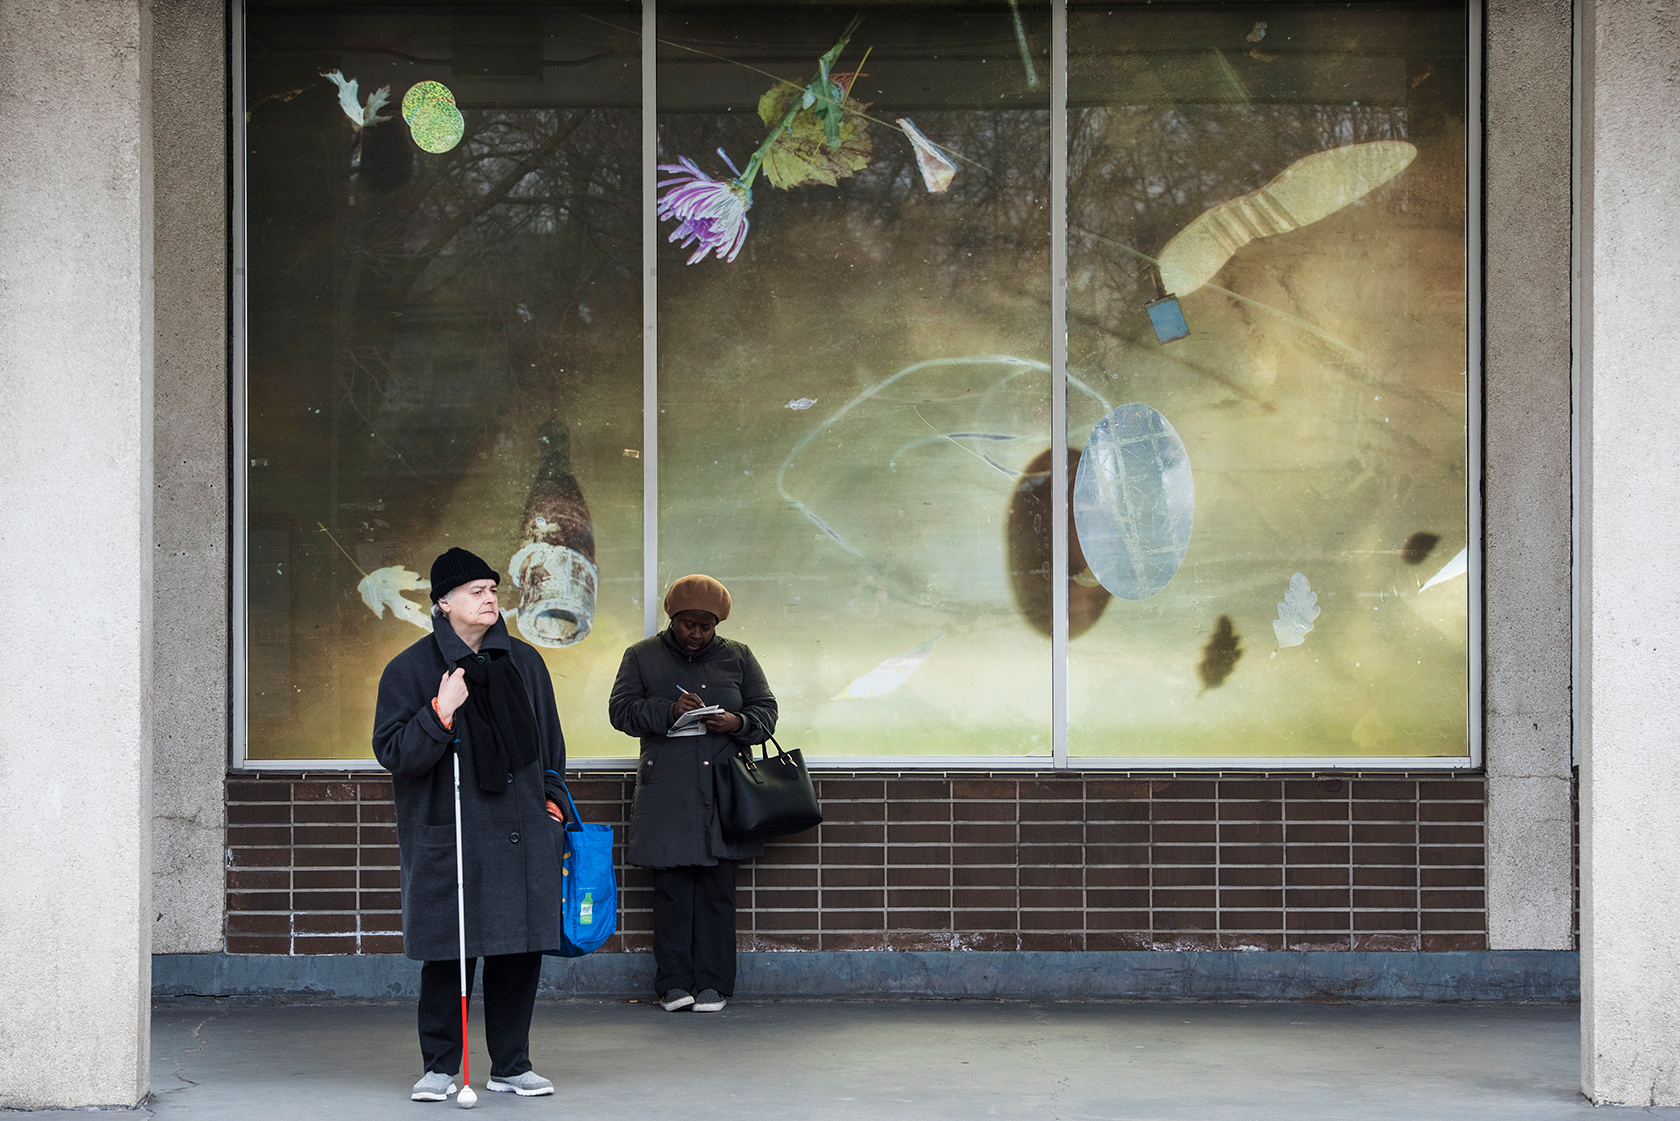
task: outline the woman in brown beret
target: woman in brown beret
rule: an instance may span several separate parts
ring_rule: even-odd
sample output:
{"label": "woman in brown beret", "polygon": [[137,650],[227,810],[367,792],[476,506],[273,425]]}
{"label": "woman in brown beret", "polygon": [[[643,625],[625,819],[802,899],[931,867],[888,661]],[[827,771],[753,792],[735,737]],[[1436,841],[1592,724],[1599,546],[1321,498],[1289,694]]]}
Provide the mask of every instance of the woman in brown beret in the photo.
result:
{"label": "woman in brown beret", "polygon": [[[733,843],[724,839],[716,812],[713,774],[739,746],[759,743],[774,732],[778,709],[758,662],[747,645],[717,636],[716,627],[730,616],[731,597],[722,584],[706,575],[690,575],[673,582],[663,604],[671,624],[663,631],[627,648],[609,702],[610,721],[620,732],[640,738],[641,749],[628,838],[628,861],[653,870],[655,991],[664,1010],[721,1011],[732,994],[735,980],[736,884],[738,862],[763,854],[762,843]],[[700,733],[669,735],[680,715],[712,704],[724,711],[704,719]]]}

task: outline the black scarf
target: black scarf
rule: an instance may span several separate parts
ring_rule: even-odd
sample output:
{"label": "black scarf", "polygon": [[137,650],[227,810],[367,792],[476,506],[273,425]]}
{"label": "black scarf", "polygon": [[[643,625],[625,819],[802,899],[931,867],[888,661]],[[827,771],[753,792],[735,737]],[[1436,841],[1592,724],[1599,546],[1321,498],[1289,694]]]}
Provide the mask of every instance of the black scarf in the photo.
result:
{"label": "black scarf", "polygon": [[466,656],[457,663],[464,671],[469,696],[460,709],[471,744],[478,785],[484,793],[500,794],[509,786],[509,776],[517,768],[537,761],[537,733],[531,702],[511,657],[500,651],[489,651],[486,656]]}

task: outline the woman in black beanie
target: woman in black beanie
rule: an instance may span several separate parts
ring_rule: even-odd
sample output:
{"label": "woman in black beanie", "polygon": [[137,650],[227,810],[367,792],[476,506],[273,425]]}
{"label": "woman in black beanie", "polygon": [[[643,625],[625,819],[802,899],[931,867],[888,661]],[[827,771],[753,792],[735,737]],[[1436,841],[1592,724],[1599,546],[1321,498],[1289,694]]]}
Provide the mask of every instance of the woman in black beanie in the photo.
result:
{"label": "woman in black beanie", "polygon": [[466,549],[450,548],[431,567],[433,631],[389,662],[380,681],[373,742],[376,759],[392,774],[401,868],[404,953],[422,962],[418,1028],[425,1072],[410,1094],[414,1101],[441,1101],[457,1091],[453,1078],[462,1066],[452,752],[460,759],[467,970],[470,985],[477,957],[484,957],[485,1038],[493,1062],[487,1089],[529,1096],[552,1094],[552,1083],[532,1071],[528,1038],[543,951],[559,947],[560,877],[556,850],[565,750],[549,671],[535,649],[509,634],[495,598],[500,575]]}

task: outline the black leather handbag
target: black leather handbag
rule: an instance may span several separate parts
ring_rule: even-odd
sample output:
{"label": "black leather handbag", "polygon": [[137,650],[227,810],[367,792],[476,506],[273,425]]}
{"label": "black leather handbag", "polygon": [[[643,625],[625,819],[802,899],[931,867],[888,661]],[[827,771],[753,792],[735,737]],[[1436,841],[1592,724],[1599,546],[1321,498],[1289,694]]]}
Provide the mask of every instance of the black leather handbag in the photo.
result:
{"label": "black leather handbag", "polygon": [[[772,735],[766,744],[760,744],[761,757],[755,759],[750,746],[739,749],[730,757],[727,767],[716,768],[716,797],[723,836],[731,842],[754,841],[801,832],[819,825],[823,819],[811,779],[800,750],[784,751]],[[768,744],[774,744],[776,754],[771,756]]]}

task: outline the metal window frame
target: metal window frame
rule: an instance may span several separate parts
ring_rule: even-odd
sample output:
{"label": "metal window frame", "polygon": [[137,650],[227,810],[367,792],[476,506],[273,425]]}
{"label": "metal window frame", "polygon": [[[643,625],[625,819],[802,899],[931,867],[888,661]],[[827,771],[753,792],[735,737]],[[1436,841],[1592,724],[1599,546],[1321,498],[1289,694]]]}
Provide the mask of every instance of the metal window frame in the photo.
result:
{"label": "metal window frame", "polygon": [[[1052,581],[1051,754],[1015,755],[812,757],[812,768],[843,771],[1204,772],[1475,772],[1483,767],[1484,718],[1483,403],[1483,166],[1485,46],[1483,0],[1466,3],[1466,297],[1468,625],[1468,755],[1464,757],[1374,756],[1324,757],[1071,757],[1068,748],[1068,592],[1064,581]],[[230,634],[231,770],[243,772],[383,771],[373,759],[252,759],[249,754],[248,623],[247,199],[245,153],[245,1],[230,3],[230,169],[233,211],[230,224],[230,400],[232,483]],[[658,499],[657,170],[657,0],[641,0],[642,124],[643,450],[643,633],[655,634],[659,622]],[[1052,0],[1051,112],[1052,340],[1052,571],[1065,571],[1069,552],[1067,464],[1067,34],[1068,0]],[[568,759],[571,770],[620,772],[634,768],[634,755]]]}
{"label": "metal window frame", "polygon": [[1583,64],[1584,4],[1577,0],[1572,5],[1571,56],[1570,331],[1570,436],[1571,484],[1570,674],[1571,680],[1570,719],[1571,767],[1580,767],[1583,732],[1581,717],[1582,677],[1582,577],[1584,569],[1582,538],[1583,491],[1583,442],[1582,425],[1583,375],[1582,364],[1583,258],[1582,249],[1583,147]]}
{"label": "metal window frame", "polygon": [[247,378],[248,374],[247,191],[245,107],[249,102],[246,85],[245,0],[230,3],[229,41],[229,155],[231,192],[229,294],[230,362],[229,411],[230,420],[231,478],[229,668],[231,766],[233,770],[279,769],[249,758],[248,648],[249,584],[248,530],[249,526]]}

